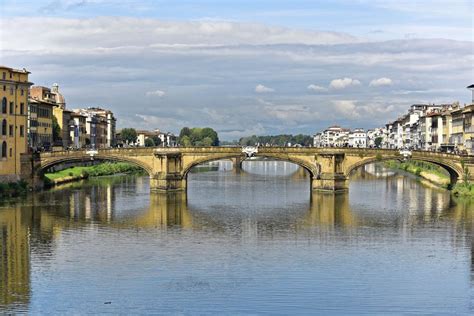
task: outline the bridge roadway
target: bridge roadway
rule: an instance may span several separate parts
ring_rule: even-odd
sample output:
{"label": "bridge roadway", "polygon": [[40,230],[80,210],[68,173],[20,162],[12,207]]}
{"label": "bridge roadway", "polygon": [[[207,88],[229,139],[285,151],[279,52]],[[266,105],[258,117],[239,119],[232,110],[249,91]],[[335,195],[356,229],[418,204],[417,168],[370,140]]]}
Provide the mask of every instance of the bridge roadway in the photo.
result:
{"label": "bridge roadway", "polygon": [[[152,191],[174,191],[185,190],[187,185],[187,175],[191,168],[201,163],[224,159],[245,159],[246,155],[240,147],[188,147],[166,148],[126,148],[100,149],[92,156],[86,150],[51,152],[32,155],[22,155],[22,178],[37,187],[42,185],[42,178],[46,170],[58,164],[91,161],[89,160],[128,162],[143,168],[150,175],[150,187]],[[398,150],[357,148],[272,147],[259,147],[255,157],[263,157],[295,163],[306,169],[310,173],[312,189],[323,191],[343,191],[348,189],[348,182],[352,171],[360,166],[379,161],[405,159]],[[452,184],[467,177],[470,181],[474,181],[474,157],[459,156],[451,154],[420,151],[412,151],[411,160],[430,162],[445,168],[450,174]]]}

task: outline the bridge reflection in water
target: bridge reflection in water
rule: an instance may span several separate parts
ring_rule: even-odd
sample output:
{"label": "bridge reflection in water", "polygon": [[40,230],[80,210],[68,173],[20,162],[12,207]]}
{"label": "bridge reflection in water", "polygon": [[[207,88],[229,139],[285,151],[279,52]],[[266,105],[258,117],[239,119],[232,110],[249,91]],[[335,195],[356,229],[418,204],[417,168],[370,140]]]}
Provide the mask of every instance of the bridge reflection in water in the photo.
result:
{"label": "bridge reflection in water", "polygon": [[[55,251],[55,244],[64,232],[96,227],[115,230],[169,230],[198,232],[238,236],[242,241],[251,242],[291,234],[295,236],[295,240],[316,240],[325,241],[338,239],[336,232],[343,231],[346,241],[359,240],[361,232],[380,227],[386,227],[406,238],[416,233],[414,228],[435,222],[439,225],[447,225],[453,241],[464,248],[468,242],[472,252],[472,235],[473,228],[472,201],[455,201],[444,190],[428,189],[403,175],[395,174],[384,174],[386,181],[382,196],[367,195],[375,180],[383,176],[369,168],[359,169],[355,175],[350,193],[326,194],[308,191],[306,200],[295,203],[288,197],[287,203],[291,204],[291,210],[278,208],[280,201],[272,202],[265,197],[253,196],[247,191],[248,203],[255,203],[257,208],[267,203],[270,208],[261,212],[243,212],[221,204],[226,198],[231,199],[226,190],[221,188],[213,193],[223,191],[222,195],[199,197],[192,194],[202,194],[207,190],[193,191],[192,183],[188,195],[183,192],[149,194],[149,180],[144,177],[115,177],[92,180],[84,183],[75,183],[35,195],[29,196],[25,202],[12,205],[0,205],[0,309],[7,310],[26,311],[31,293],[31,260],[48,260]],[[304,169],[298,167],[289,177],[305,177]],[[368,210],[366,203],[379,205],[380,211]],[[410,194],[410,198],[402,197],[406,192]],[[460,229],[468,234],[459,234]],[[392,205],[393,200],[400,204]]]}

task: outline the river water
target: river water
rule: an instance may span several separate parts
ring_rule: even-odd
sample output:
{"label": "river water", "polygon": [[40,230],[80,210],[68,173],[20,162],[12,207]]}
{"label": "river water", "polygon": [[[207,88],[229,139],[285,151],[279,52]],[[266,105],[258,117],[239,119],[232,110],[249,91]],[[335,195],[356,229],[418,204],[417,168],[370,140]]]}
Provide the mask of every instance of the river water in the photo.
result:
{"label": "river water", "polygon": [[100,178],[56,188],[20,200],[0,203],[0,312],[47,314],[117,313],[122,314],[374,314],[468,314],[473,312],[473,202],[452,199],[448,192],[418,181],[410,176],[371,165],[357,171],[351,178],[349,194],[311,194],[308,174],[289,162],[244,162],[243,171],[232,170],[230,162],[217,164],[203,172],[189,173],[188,193],[150,194],[148,178],[141,176],[120,176]]}

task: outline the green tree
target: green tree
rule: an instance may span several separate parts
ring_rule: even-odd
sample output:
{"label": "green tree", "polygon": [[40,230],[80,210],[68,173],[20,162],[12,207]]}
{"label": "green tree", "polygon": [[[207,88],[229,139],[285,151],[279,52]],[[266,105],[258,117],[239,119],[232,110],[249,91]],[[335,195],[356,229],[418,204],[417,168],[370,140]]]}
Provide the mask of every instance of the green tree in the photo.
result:
{"label": "green tree", "polygon": [[186,135],[181,138],[180,137],[179,143],[181,146],[186,147],[191,147],[192,145],[191,141],[189,136]]}
{"label": "green tree", "polygon": [[179,144],[186,147],[193,146],[218,146],[219,142],[218,133],[213,129],[208,127],[202,128],[197,127],[191,128],[185,127],[181,130],[179,140]]}
{"label": "green tree", "polygon": [[379,148],[379,146],[380,148],[383,140],[383,138],[382,137],[376,137],[374,141],[375,146]]}
{"label": "green tree", "polygon": [[145,147],[154,147],[155,145],[155,143],[153,139],[151,138],[146,138],[145,141]]}
{"label": "green tree", "polygon": [[53,116],[52,119],[52,124],[53,142],[59,141],[62,140],[61,133],[61,129],[58,123],[56,116]]}
{"label": "green tree", "polygon": [[213,139],[209,137],[205,137],[201,142],[202,146],[208,146],[206,147],[212,146],[214,141],[213,140]]}
{"label": "green tree", "polygon": [[162,139],[157,136],[158,135],[153,135],[155,136],[152,136],[152,139],[154,143],[154,146],[160,146],[162,142],[161,140]]}
{"label": "green tree", "polygon": [[191,131],[189,127],[183,127],[180,132],[179,137],[180,138],[185,137],[183,136],[188,136],[188,138],[191,134]]}
{"label": "green tree", "polygon": [[211,144],[207,146],[218,146],[219,144],[219,140],[217,132],[211,128],[207,127],[205,128],[203,128],[200,133],[201,139],[203,140],[207,138],[211,139]]}
{"label": "green tree", "polygon": [[128,144],[131,144],[136,142],[137,137],[137,133],[135,129],[133,128],[123,128],[121,132],[121,137],[122,141]]}

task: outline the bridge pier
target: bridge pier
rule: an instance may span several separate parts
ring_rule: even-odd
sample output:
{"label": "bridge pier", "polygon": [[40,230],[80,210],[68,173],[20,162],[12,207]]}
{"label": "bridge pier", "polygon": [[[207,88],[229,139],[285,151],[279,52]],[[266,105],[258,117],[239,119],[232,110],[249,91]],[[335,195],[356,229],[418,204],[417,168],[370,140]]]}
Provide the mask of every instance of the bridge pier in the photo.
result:
{"label": "bridge pier", "polygon": [[320,167],[320,173],[312,178],[312,189],[317,191],[334,192],[343,192],[348,190],[348,177],[344,173],[344,164],[346,160],[346,156],[345,153],[335,152],[326,152],[328,153],[323,153],[316,156],[316,160]]}
{"label": "bridge pier", "polygon": [[348,191],[348,180],[346,176],[342,174],[333,174],[323,173],[317,177],[313,177],[312,182],[312,191],[331,192],[344,192]]}
{"label": "bridge pier", "polygon": [[163,192],[182,191],[186,190],[187,183],[186,179],[179,175],[170,174],[168,175],[156,175],[150,176],[150,190],[153,192]]}
{"label": "bridge pier", "polygon": [[153,171],[150,175],[150,190],[154,192],[167,191],[167,192],[176,191],[181,191],[186,190],[186,178],[182,171],[182,157],[181,153],[172,152],[170,153],[154,153],[155,160],[153,163]]}
{"label": "bridge pier", "polygon": [[236,173],[240,173],[240,172],[242,169],[242,163],[243,161],[241,157],[234,157],[236,158],[231,158],[231,159],[233,166],[233,171]]}

